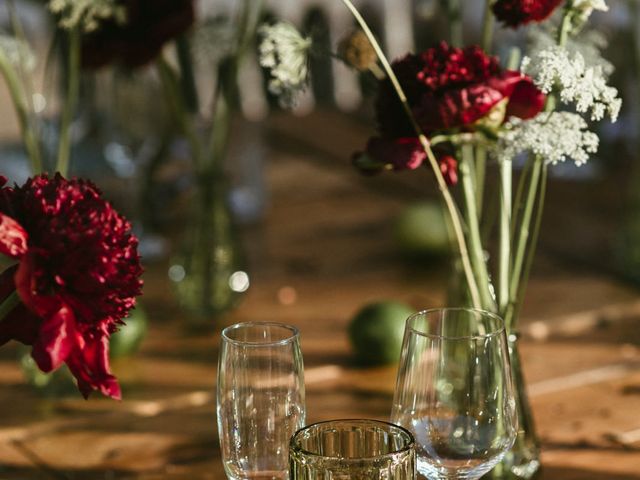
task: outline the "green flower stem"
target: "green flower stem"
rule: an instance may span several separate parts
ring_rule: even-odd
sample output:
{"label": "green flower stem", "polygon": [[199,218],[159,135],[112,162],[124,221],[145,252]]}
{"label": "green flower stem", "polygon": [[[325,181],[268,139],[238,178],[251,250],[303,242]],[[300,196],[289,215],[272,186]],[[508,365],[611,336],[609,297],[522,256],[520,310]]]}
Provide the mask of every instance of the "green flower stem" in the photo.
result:
{"label": "green flower stem", "polygon": [[175,40],[178,63],[181,73],[181,79],[180,84],[185,106],[190,113],[197,114],[199,109],[199,98],[195,81],[195,77],[191,53],[191,49],[189,40],[186,36],[182,35]]}
{"label": "green flower stem", "polygon": [[515,251],[510,282],[509,299],[509,303],[504,314],[505,324],[508,330],[511,328],[514,317],[516,302],[517,298],[525,254],[529,238],[531,220],[544,163],[544,158],[536,157],[533,164],[520,225],[518,238],[515,247]]}
{"label": "green flower stem", "polygon": [[30,159],[32,168],[34,173],[42,171],[42,157],[38,138],[34,131],[29,116],[29,108],[26,99],[26,94],[19,79],[19,77],[13,66],[5,56],[0,53],[0,73],[4,79],[13,103],[18,119],[25,148]]}
{"label": "green flower stem", "polygon": [[459,211],[445,181],[436,158],[425,135],[413,116],[405,94],[391,66],[373,33],[360,13],[350,0],[341,0],[354,17],[368,38],[397,94],[400,101],[425,151],[448,210],[458,246],[461,259],[473,305],[477,308],[481,306],[480,294],[470,261],[469,253],[464,235]]}
{"label": "green flower stem", "polygon": [[215,96],[213,117],[209,148],[209,161],[205,167],[205,176],[209,177],[209,181],[223,168],[222,163],[226,153],[230,128],[231,117],[233,101],[233,94],[229,90],[230,86],[223,80],[224,74],[220,74],[219,81]]}
{"label": "green flower stem", "polygon": [[500,173],[500,200],[499,204],[500,218],[499,226],[498,287],[498,296],[499,312],[505,312],[509,302],[510,261],[511,237],[510,233],[512,212],[512,160],[502,160],[499,165]]}
{"label": "green flower stem", "polygon": [[522,306],[524,296],[535,254],[539,236],[542,220],[546,195],[546,190],[548,177],[547,173],[548,165],[543,161],[543,170],[541,174],[540,190],[538,197],[536,216],[532,233],[531,238],[530,246],[527,252],[524,269],[517,296],[514,309],[513,318],[519,318],[519,312]]}
{"label": "green flower stem", "polygon": [[200,166],[202,162],[203,154],[201,143],[196,130],[192,117],[187,110],[180,95],[180,88],[175,73],[163,57],[159,57],[156,64],[161,82],[170,108],[173,112],[178,122],[179,126],[187,139],[192,150],[192,154],[196,163]]}
{"label": "green flower stem", "polygon": [[475,176],[476,180],[475,184],[476,194],[476,203],[480,222],[482,219],[484,196],[484,192],[486,172],[487,151],[485,145],[478,145],[475,149]]}
{"label": "green flower stem", "polygon": [[493,41],[493,36],[495,24],[495,18],[492,9],[492,7],[496,0],[486,0],[483,21],[481,41],[481,47],[485,52],[490,53]]}
{"label": "green flower stem", "polygon": [[1,304],[0,302],[0,322],[16,307],[20,304],[21,300],[16,290],[14,290],[8,297],[7,296]]}
{"label": "green flower stem", "polygon": [[471,261],[480,290],[481,303],[482,308],[493,311],[495,310],[494,302],[490,290],[490,283],[487,266],[484,255],[480,233],[477,208],[475,200],[474,173],[472,165],[473,161],[472,149],[461,147],[462,157],[459,167],[463,191],[463,196],[465,204],[466,218],[469,235],[469,243],[471,247]]}
{"label": "green flower stem", "polygon": [[69,41],[68,47],[67,84],[66,98],[63,107],[60,128],[57,161],[56,170],[64,176],[67,176],[69,167],[71,150],[71,134],[70,129],[78,102],[80,86],[80,56],[81,40],[80,33],[76,27],[69,31],[68,39]]}
{"label": "green flower stem", "polygon": [[[516,243],[509,289],[509,301],[504,314],[505,323],[508,329],[512,328],[514,322],[517,318],[516,314],[520,308],[534,255],[540,228],[542,211],[546,194],[547,170],[544,159],[536,157],[533,162],[532,170],[527,195],[524,206]],[[565,6],[563,16],[557,37],[557,45],[563,48],[566,44],[572,29],[573,0],[568,0]],[[556,97],[549,94],[545,107],[545,112],[552,112],[556,106]],[[530,232],[532,214],[535,202],[538,204],[538,211],[532,232]],[[519,209],[519,199],[516,204]],[[531,235],[531,242],[527,241]],[[529,251],[526,250],[529,243]],[[521,196],[519,191],[517,197]]]}
{"label": "green flower stem", "polygon": [[450,44],[456,47],[461,47],[464,45],[463,26],[462,0],[444,0],[447,15],[449,22]]}

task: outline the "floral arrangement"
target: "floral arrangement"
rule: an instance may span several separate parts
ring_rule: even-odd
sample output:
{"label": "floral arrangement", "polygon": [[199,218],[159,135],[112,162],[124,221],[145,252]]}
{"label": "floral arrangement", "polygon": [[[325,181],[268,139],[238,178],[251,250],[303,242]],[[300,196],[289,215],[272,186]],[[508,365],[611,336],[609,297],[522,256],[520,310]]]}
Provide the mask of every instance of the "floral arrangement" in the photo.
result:
{"label": "floral arrangement", "polygon": [[[548,166],[569,160],[582,165],[597,151],[599,140],[590,125],[606,118],[615,123],[621,106],[617,90],[607,84],[613,67],[600,56],[601,42],[591,40],[586,24],[592,12],[608,10],[603,0],[488,0],[483,29],[483,46],[455,47],[444,41],[429,49],[389,62],[359,12],[349,0],[341,0],[359,22],[362,30],[349,37],[336,55],[358,70],[371,71],[378,79],[378,90],[375,106],[378,133],[370,139],[364,151],[353,155],[353,164],[364,173],[431,168],[445,201],[461,256],[470,300],[473,305],[501,313],[511,328],[522,299],[522,288],[533,252],[541,213]],[[285,23],[262,27],[261,63],[271,71],[271,91],[293,100],[308,84],[307,58],[312,49],[312,42]],[[480,227],[484,197],[490,194],[500,195],[499,248],[496,275],[490,274]],[[508,29],[531,24],[531,48],[525,57],[515,46],[507,63],[489,54],[496,20]],[[484,192],[487,160],[499,165],[498,192]],[[514,200],[512,182],[514,161],[524,157],[526,163]]]}
{"label": "floral arrangement", "polygon": [[[335,55],[354,68],[374,74],[378,84],[375,113],[378,130],[363,150],[352,157],[355,167],[367,174],[428,168],[434,176],[447,210],[460,261],[465,297],[456,301],[502,315],[509,335],[511,359],[516,386],[520,431],[514,449],[493,474],[498,478],[531,478],[539,467],[538,447],[524,386],[517,346],[517,322],[536,245],[542,216],[549,168],[556,164],[572,160],[579,167],[597,152],[599,141],[592,124],[606,119],[615,123],[622,105],[617,90],[608,83],[613,67],[601,56],[602,39],[587,28],[592,12],[608,10],[604,0],[486,0],[481,45],[462,47],[463,33],[460,13],[452,2],[442,2],[450,17],[451,43],[442,42],[422,52],[408,54],[390,63],[363,17],[350,0],[341,0],[362,30],[346,38]],[[273,92],[291,100],[308,84],[307,59],[314,46],[290,25],[281,23],[263,29],[262,64],[271,70]],[[490,55],[496,24],[512,30],[527,26],[530,45],[525,55],[515,46],[506,60]],[[514,187],[514,163],[524,166]],[[489,174],[495,174],[494,189],[485,188]],[[495,253],[487,247],[492,236],[498,241]],[[495,217],[486,205],[498,205]],[[497,165],[497,169],[487,169],[489,163]],[[291,66],[301,66],[292,73]]]}

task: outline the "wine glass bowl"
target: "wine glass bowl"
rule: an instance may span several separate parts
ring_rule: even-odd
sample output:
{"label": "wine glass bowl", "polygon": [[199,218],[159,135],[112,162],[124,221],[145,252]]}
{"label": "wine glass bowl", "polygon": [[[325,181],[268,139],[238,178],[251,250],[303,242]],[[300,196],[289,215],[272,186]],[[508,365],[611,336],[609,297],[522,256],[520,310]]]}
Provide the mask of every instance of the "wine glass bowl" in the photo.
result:
{"label": "wine glass bowl", "polygon": [[494,314],[475,309],[440,309],[421,312],[410,317],[407,321],[392,413],[391,421],[403,426],[412,433],[416,441],[418,471],[431,480],[448,479],[477,479],[492,469],[512,446],[517,434],[517,420],[505,331],[502,320]]}

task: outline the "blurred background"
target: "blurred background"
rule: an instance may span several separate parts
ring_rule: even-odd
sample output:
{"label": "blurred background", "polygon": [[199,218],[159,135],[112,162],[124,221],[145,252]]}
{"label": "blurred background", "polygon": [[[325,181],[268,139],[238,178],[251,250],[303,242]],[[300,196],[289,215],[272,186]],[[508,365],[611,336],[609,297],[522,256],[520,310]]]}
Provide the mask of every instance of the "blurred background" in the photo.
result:
{"label": "blurred background", "polygon": [[[72,125],[71,174],[93,179],[113,204],[133,222],[145,268],[145,293],[118,345],[112,345],[115,373],[123,380],[125,401],[118,404],[99,399],[80,401],[63,378],[41,377],[21,349],[13,346],[0,350],[0,409],[11,414],[0,416],[0,478],[223,478],[218,456],[213,394],[219,330],[228,324],[251,320],[289,322],[301,328],[306,368],[309,418],[388,417],[395,376],[395,347],[373,359],[364,356],[349,328],[365,306],[377,305],[374,337],[400,340],[405,313],[446,304],[451,292],[451,255],[436,184],[427,169],[363,177],[351,165],[351,154],[362,149],[375,129],[373,107],[376,81],[324,56],[311,57],[311,86],[292,111],[283,110],[268,90],[266,72],[259,66],[256,47],[250,49],[237,74],[237,104],[232,112],[222,177],[215,182],[216,205],[202,214],[212,219],[216,241],[198,241],[201,222],[194,199],[199,182],[191,147],[163,96],[158,70],[152,65],[129,72],[114,66],[82,73],[80,104]],[[584,167],[568,162],[552,168],[539,247],[522,314],[524,364],[543,447],[544,478],[638,479],[640,424],[636,414],[640,393],[640,94],[640,7],[637,1],[610,0],[610,13],[593,15],[594,26],[609,43],[603,54],[616,68],[611,80],[625,102],[618,122],[600,127],[601,148]],[[40,119],[44,150],[55,152],[65,73],[53,21],[38,1],[15,0],[16,11],[37,57],[31,96]],[[362,0],[359,6],[391,58],[432,46],[449,34],[442,3],[437,0]],[[233,34],[231,24],[238,7],[236,1],[202,0],[197,3],[198,28],[193,37],[194,80],[201,98],[195,126],[204,129],[212,123],[210,107],[219,79],[217,69]],[[330,52],[355,25],[339,1],[273,0],[267,2],[263,19],[286,18]],[[0,173],[20,184],[31,174],[19,134],[19,127],[6,86],[0,82]],[[462,7],[465,43],[479,42],[483,2],[465,0]],[[506,45],[526,46],[527,32],[500,29],[494,52],[507,58]],[[0,0],[0,32],[12,32],[11,16]],[[166,56],[176,62],[170,47]]]}

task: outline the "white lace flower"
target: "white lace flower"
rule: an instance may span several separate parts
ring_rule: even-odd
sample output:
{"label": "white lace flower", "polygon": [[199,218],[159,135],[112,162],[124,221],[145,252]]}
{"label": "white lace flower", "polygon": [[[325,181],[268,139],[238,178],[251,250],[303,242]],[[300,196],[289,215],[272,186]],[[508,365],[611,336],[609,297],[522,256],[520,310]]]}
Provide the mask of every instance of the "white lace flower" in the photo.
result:
{"label": "white lace flower", "polygon": [[36,59],[35,55],[28,44],[26,42],[19,40],[12,36],[0,34],[0,55],[4,57],[6,61],[15,67],[19,67],[28,72],[34,71],[36,64]]}
{"label": "white lace flower", "polygon": [[[569,36],[565,47],[570,56],[578,53],[582,55],[587,65],[594,66],[601,66],[603,71],[607,78],[613,74],[615,68],[613,64],[602,56],[602,51],[607,48],[609,43],[605,35],[600,31],[593,29],[585,29],[575,36]],[[534,58],[541,52],[557,45],[556,31],[557,25],[550,26],[546,23],[531,27],[528,34],[528,52],[529,57]]]}
{"label": "white lace flower", "polygon": [[64,29],[79,28],[85,32],[92,32],[99,28],[101,22],[112,19],[119,23],[124,23],[126,20],[126,10],[124,6],[118,4],[116,0],[50,0],[48,4],[49,10],[53,13],[60,16],[59,25]]}
{"label": "white lace flower", "polygon": [[583,113],[590,111],[592,120],[602,120],[607,113],[612,121],[616,122],[621,106],[621,100],[618,96],[617,89],[608,85],[607,77],[601,65],[587,66],[583,56],[578,52],[571,54],[564,48],[553,46],[538,53],[535,58],[526,57],[522,64],[522,70],[533,77],[536,84],[545,94],[557,89],[561,101],[567,104],[571,103],[575,104],[576,111]]}
{"label": "white lace flower", "polygon": [[569,112],[553,112],[546,114],[542,114],[531,120],[526,121],[516,118],[512,119],[505,125],[505,129],[501,134],[494,153],[499,160],[509,160],[524,152],[530,152],[541,157],[549,164],[554,164],[571,159],[578,165],[586,163],[590,154],[597,152],[599,141],[598,135],[588,130],[587,122],[579,115]]}
{"label": "white lace flower", "polygon": [[263,25],[258,32],[262,39],[259,47],[260,65],[270,70],[271,78],[269,85],[269,91],[278,96],[282,105],[287,107],[295,104],[296,96],[306,88],[309,74],[308,61],[308,55],[312,42],[310,38],[303,37],[293,25],[283,22],[279,22],[273,25]]}

